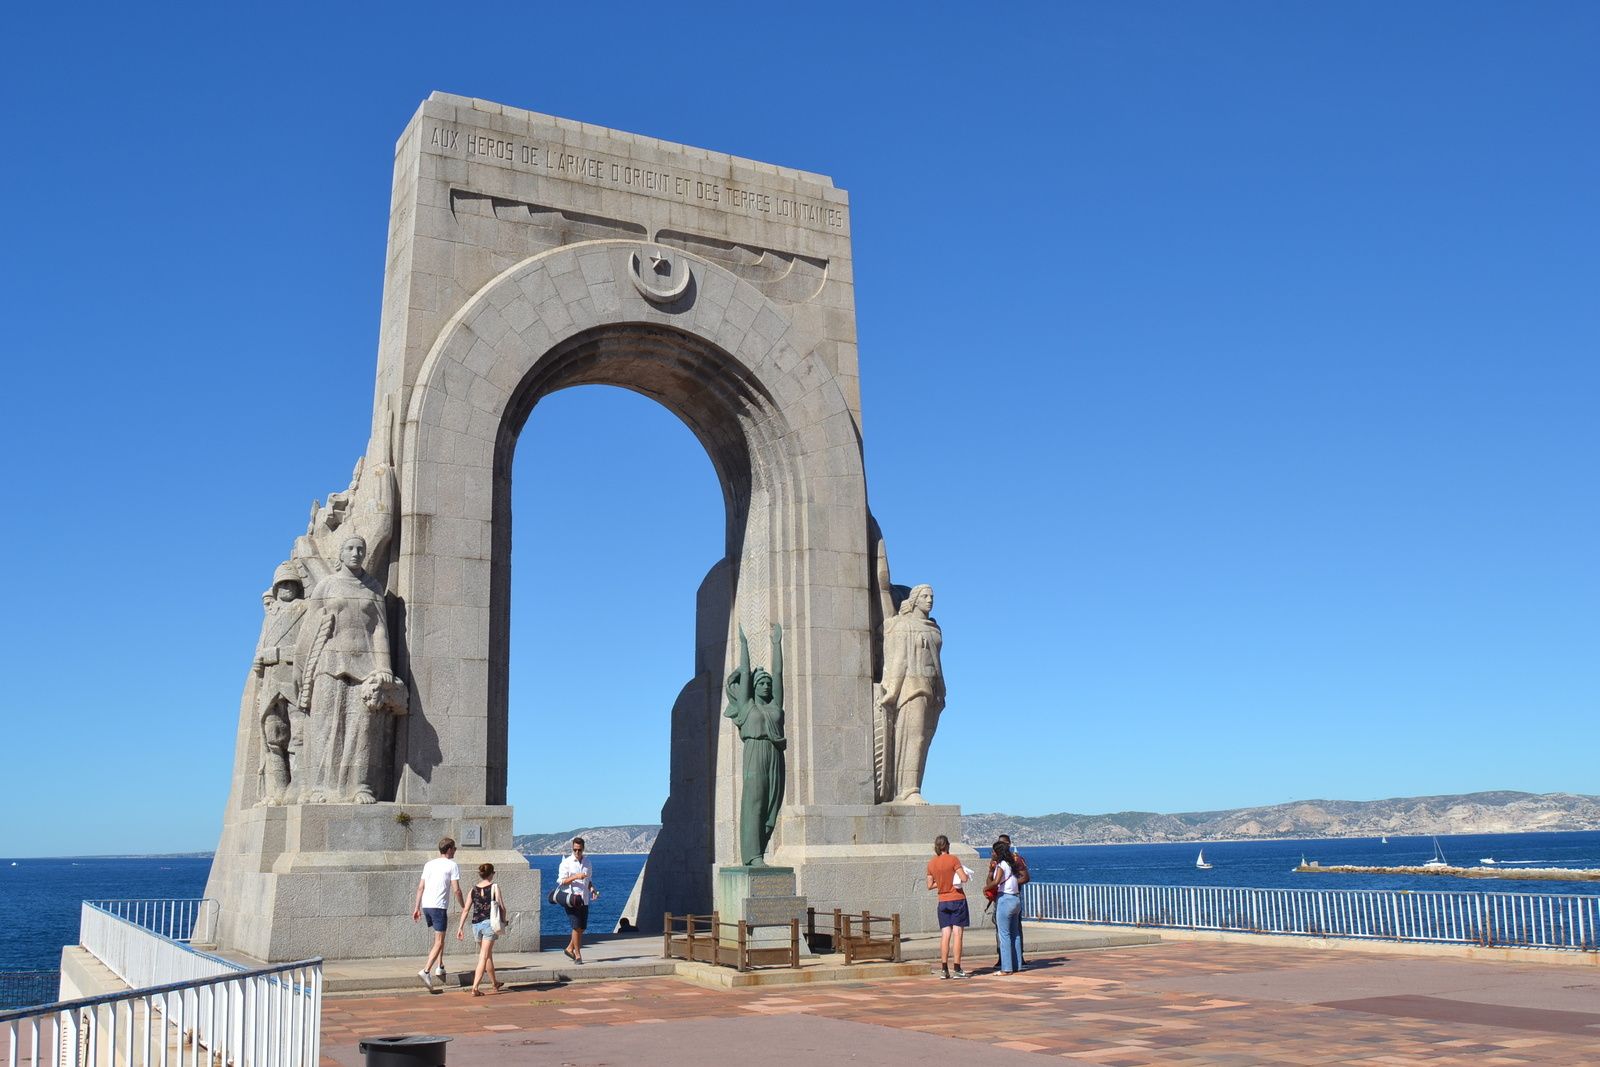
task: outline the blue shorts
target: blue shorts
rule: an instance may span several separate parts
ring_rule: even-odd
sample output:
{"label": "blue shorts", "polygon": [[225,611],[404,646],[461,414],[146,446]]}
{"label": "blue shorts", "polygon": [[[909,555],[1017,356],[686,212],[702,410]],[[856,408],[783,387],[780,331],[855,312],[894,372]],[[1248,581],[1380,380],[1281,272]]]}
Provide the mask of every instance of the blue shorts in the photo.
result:
{"label": "blue shorts", "polygon": [[422,908],[422,914],[425,925],[432,930],[439,933],[444,933],[447,929],[447,908]]}
{"label": "blue shorts", "polygon": [[472,924],[472,929],[476,940],[480,942],[485,941],[494,942],[497,938],[497,933],[493,931],[490,921],[486,919]]}
{"label": "blue shorts", "polygon": [[939,901],[937,908],[938,925],[940,929],[951,927],[970,927],[970,916],[967,900],[963,899],[953,901]]}

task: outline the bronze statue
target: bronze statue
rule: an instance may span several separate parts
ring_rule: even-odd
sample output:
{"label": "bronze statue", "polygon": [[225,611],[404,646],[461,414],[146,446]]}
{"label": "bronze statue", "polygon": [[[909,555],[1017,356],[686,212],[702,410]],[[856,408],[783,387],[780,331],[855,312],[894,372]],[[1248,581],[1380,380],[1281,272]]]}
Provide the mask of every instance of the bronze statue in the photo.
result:
{"label": "bronze statue", "polygon": [[739,630],[740,663],[726,681],[729,703],[724,715],[734,720],[743,744],[743,771],[740,802],[739,837],[741,863],[747,866],[766,866],[763,857],[774,830],[785,790],[782,631],[778,624],[772,628],[772,673],[758,666],[752,671],[747,639],[741,626]]}

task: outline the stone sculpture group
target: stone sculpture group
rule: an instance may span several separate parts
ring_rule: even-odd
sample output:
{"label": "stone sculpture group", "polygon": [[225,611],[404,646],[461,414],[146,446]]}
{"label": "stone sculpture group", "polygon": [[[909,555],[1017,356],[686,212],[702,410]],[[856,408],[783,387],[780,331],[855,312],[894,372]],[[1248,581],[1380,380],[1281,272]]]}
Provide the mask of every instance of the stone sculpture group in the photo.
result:
{"label": "stone sculpture group", "polygon": [[392,755],[392,718],[408,709],[407,689],[395,676],[384,588],[379,579],[393,532],[393,471],[381,463],[369,470],[359,463],[349,489],[314,507],[306,534],[297,539],[290,559],[276,567],[270,591],[263,597],[266,613],[253,662],[252,680],[261,754],[259,805],[341,802],[370,804],[385,798]]}

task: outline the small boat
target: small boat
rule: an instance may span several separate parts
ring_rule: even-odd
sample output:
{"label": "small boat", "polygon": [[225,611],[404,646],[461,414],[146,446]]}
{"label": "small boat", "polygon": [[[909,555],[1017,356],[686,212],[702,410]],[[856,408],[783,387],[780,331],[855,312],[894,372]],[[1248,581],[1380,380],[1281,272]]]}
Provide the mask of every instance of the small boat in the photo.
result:
{"label": "small boat", "polygon": [[1205,861],[1202,848],[1199,853],[1195,864],[1198,869],[1207,870],[1212,869],[1213,865]]}
{"label": "small boat", "polygon": [[1386,845],[1389,843],[1386,835],[1381,835],[1380,840],[1380,844]]}
{"label": "small boat", "polygon": [[1434,853],[1433,857],[1423,863],[1421,866],[1428,869],[1434,869],[1448,867],[1449,863],[1444,856],[1437,837],[1433,837],[1434,849]]}
{"label": "small boat", "polygon": [[1497,862],[1493,857],[1480,858],[1480,864],[1487,866],[1493,866],[1497,864]]}

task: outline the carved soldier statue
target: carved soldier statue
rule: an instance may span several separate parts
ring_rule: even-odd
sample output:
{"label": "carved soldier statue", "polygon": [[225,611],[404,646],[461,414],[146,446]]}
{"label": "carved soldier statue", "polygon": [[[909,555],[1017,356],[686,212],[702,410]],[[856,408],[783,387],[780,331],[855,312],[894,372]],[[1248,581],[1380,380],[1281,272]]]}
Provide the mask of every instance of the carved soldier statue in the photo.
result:
{"label": "carved soldier statue", "polygon": [[302,746],[304,716],[298,707],[299,677],[294,652],[306,606],[304,597],[304,578],[295,563],[285,562],[276,569],[252,666],[258,680],[256,707],[262,742],[261,764],[262,793],[259,805],[282,805],[288,797],[294,762]]}

